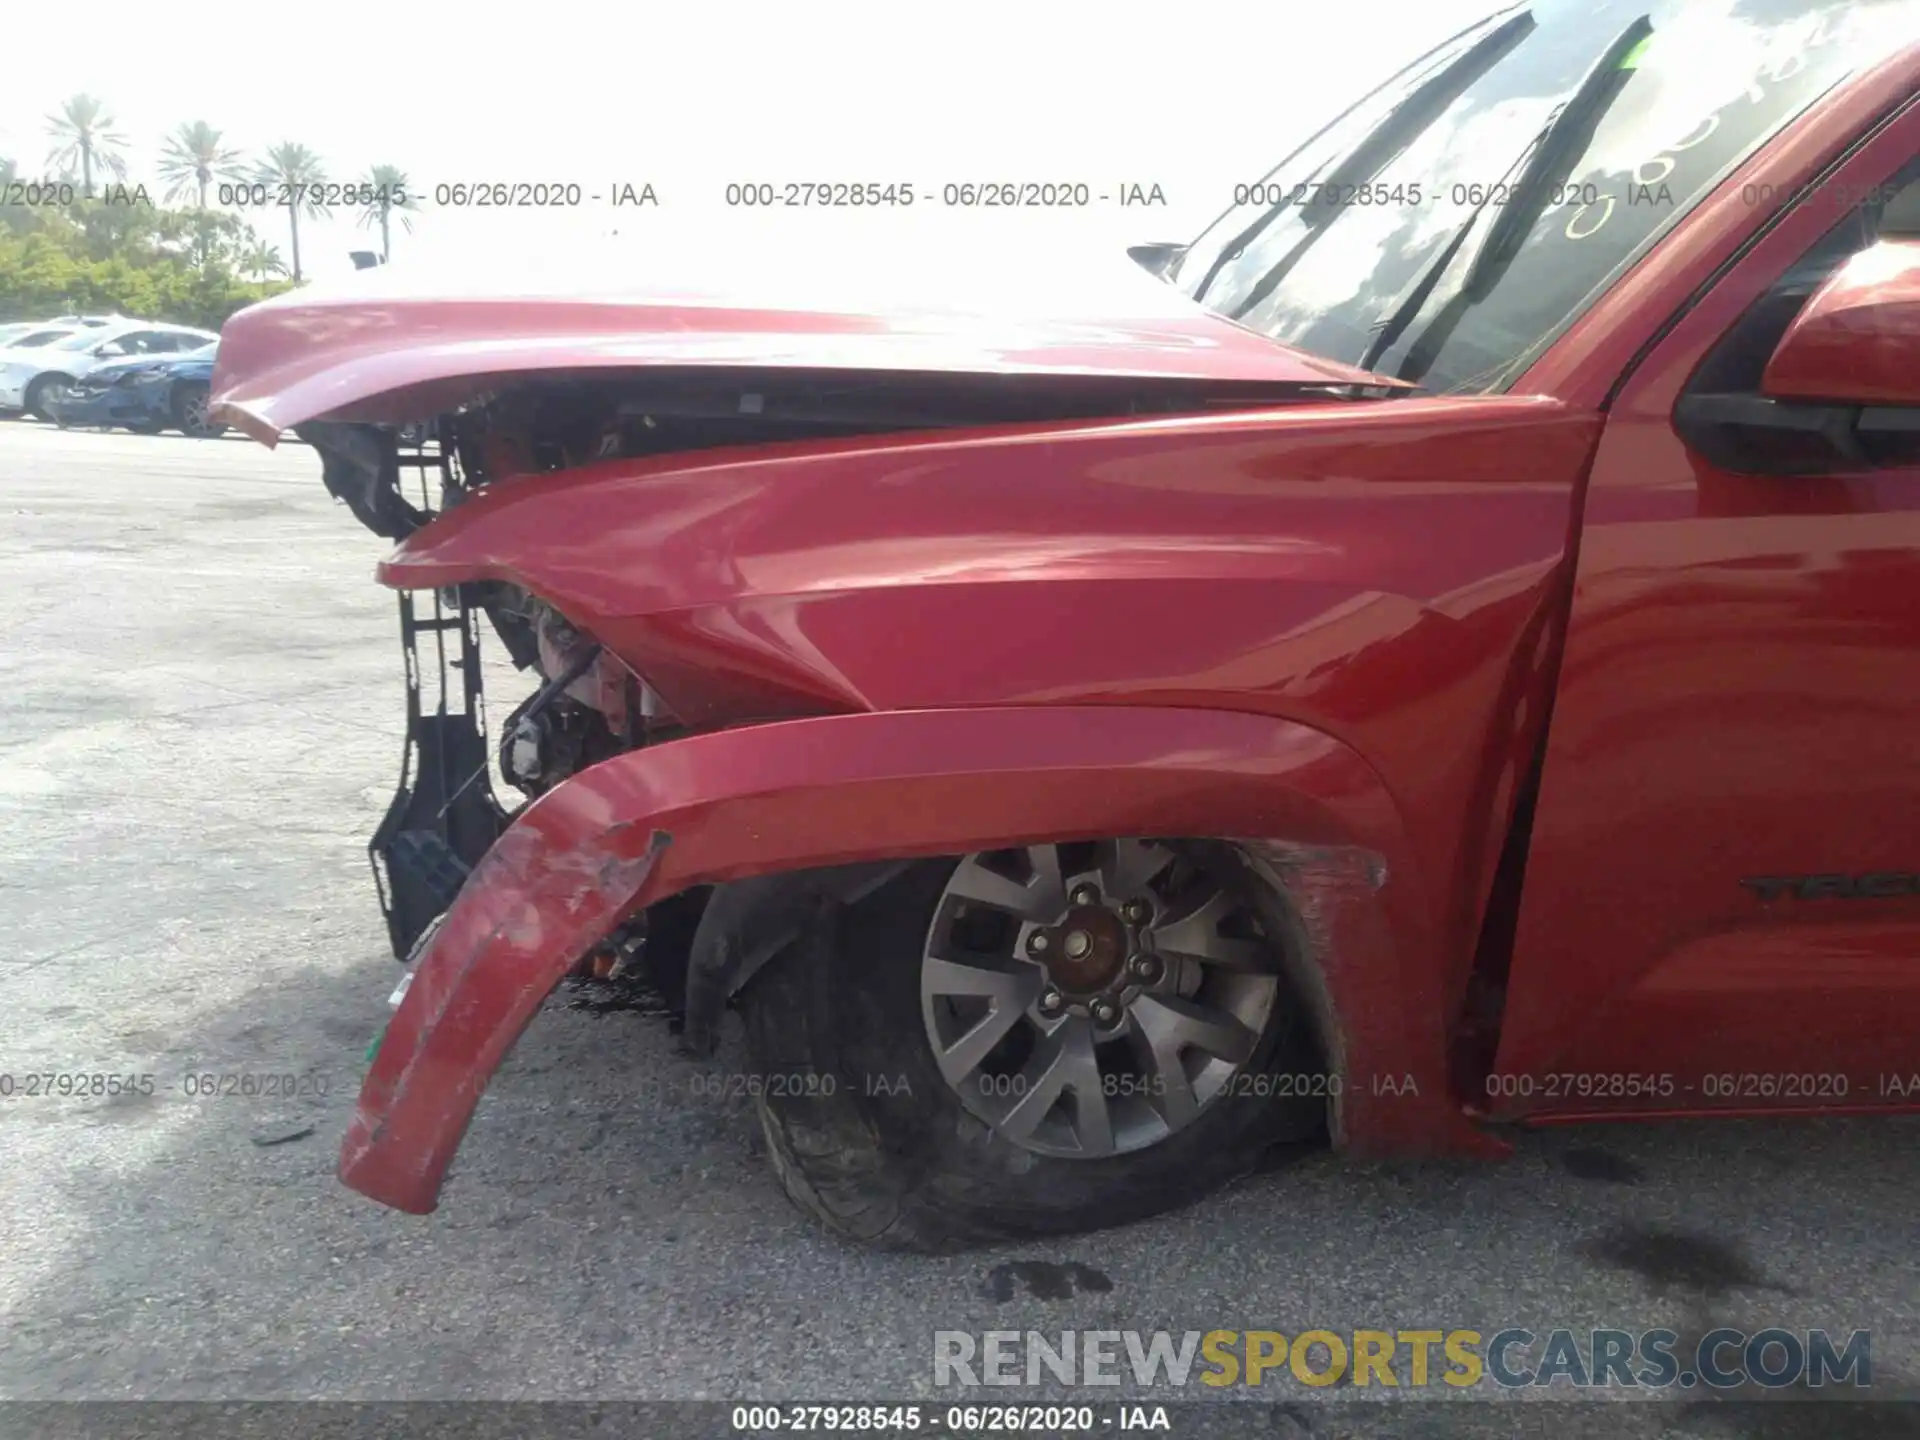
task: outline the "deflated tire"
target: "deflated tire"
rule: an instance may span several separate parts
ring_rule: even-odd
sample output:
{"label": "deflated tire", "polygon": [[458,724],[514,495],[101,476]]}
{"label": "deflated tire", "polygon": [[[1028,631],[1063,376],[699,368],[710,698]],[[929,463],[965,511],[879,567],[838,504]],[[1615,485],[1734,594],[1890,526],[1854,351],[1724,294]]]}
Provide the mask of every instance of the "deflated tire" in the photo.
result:
{"label": "deflated tire", "polygon": [[860,901],[839,909],[755,977],[742,997],[760,1118],[783,1186],[801,1207],[848,1237],[886,1246],[929,1250],[1123,1224],[1191,1201],[1255,1167],[1274,1144],[1312,1139],[1324,1131],[1328,1083],[1305,1011],[1285,978],[1284,949],[1291,941],[1282,898],[1263,891],[1226,848],[1129,840],[1026,848],[916,864]]}

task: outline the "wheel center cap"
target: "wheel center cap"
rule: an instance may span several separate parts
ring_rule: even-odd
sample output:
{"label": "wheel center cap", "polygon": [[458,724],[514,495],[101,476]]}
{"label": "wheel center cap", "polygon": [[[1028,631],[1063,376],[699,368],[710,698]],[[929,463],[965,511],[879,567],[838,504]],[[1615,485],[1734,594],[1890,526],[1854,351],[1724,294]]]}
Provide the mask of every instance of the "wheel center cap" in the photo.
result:
{"label": "wheel center cap", "polygon": [[1074,907],[1057,928],[1058,941],[1052,956],[1045,964],[1053,983],[1064,991],[1083,994],[1103,990],[1119,975],[1127,954],[1127,934],[1123,923],[1111,912],[1099,906]]}

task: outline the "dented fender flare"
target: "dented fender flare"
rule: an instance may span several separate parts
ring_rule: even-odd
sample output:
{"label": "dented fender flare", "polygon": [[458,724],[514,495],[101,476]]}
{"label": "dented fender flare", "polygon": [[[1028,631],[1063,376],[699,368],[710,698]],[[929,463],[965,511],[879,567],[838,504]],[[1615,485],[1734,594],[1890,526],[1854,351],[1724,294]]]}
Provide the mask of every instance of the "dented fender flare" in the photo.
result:
{"label": "dented fender flare", "polygon": [[[758,876],[1103,836],[1208,837],[1234,841],[1290,887],[1312,970],[1325,1047],[1341,1083],[1334,1108],[1335,1134],[1351,1147],[1391,1152],[1492,1150],[1448,1092],[1446,1026],[1459,998],[1442,994],[1437,898],[1424,891],[1398,811],[1373,769],[1352,749],[1315,728],[1267,716],[1212,710],[1084,706],[899,711],[811,718],[709,733],[631,752],[581,771],[527,807],[477,865],[422,957],[365,1082],[342,1148],[340,1176],[351,1188],[403,1211],[428,1213],[488,1080],[546,997],[591,946],[644,907],[683,889]],[[1397,1078],[1387,1095],[1368,1082],[1376,1074]]]}

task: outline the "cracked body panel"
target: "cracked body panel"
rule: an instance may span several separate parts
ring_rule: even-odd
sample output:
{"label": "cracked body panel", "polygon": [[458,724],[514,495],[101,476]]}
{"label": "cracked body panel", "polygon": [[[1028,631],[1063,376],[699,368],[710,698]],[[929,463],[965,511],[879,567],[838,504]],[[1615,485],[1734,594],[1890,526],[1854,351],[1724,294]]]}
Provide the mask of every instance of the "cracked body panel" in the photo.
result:
{"label": "cracked body panel", "polygon": [[[489,854],[427,949],[370,1074],[342,1152],[341,1177],[356,1190],[402,1210],[428,1212],[489,1077],[544,999],[582,954],[625,915],[686,887],[765,873],[1117,833],[1290,835],[1316,855],[1304,888],[1317,961],[1333,946],[1361,948],[1320,973],[1328,1005],[1342,1017],[1340,1056],[1353,1077],[1412,1074],[1418,1095],[1356,1096],[1343,1109],[1345,1139],[1358,1148],[1485,1150],[1487,1143],[1448,1099],[1432,931],[1398,815],[1370,768],[1341,743],[1299,724],[1225,712],[1064,707],[871,714],[800,720],[690,738],[614,758],[564,782],[527,809]],[[1269,853],[1301,869],[1300,853],[1276,846]]]}

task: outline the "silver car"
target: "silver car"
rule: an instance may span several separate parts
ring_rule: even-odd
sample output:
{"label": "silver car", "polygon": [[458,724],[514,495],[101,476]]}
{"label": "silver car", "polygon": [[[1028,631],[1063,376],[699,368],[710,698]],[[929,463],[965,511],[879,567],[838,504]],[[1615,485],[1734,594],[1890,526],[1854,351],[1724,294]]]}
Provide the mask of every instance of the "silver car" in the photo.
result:
{"label": "silver car", "polygon": [[66,337],[81,328],[77,323],[66,321],[47,321],[43,322],[15,322],[0,327],[0,348],[36,348]]}
{"label": "silver car", "polygon": [[43,419],[51,418],[47,402],[102,361],[143,355],[166,356],[193,350],[217,341],[217,334],[192,328],[139,321],[122,321],[112,324],[78,329],[41,346],[0,348],[0,412],[24,412]]}

